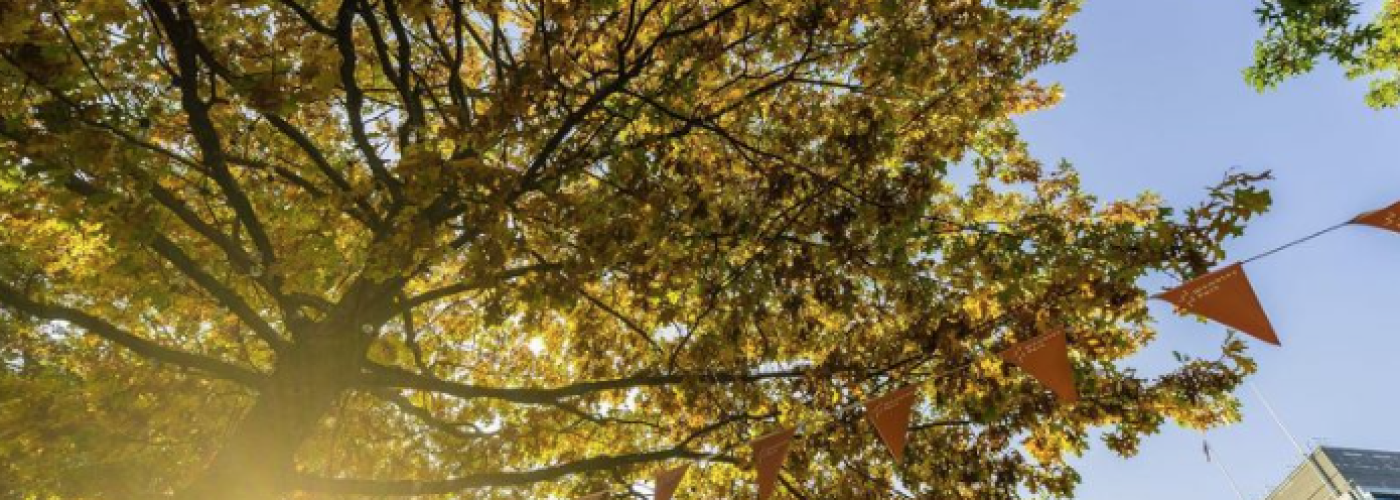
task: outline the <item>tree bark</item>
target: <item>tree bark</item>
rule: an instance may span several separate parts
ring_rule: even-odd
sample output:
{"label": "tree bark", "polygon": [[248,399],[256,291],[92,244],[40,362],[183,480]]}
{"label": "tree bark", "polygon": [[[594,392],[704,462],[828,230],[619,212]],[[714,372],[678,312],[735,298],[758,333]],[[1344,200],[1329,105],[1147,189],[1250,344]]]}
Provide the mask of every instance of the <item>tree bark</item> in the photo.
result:
{"label": "tree bark", "polygon": [[355,380],[365,343],[354,334],[338,336],[308,336],[279,358],[274,373],[254,404],[228,437],[225,445],[202,474],[176,496],[183,500],[276,500],[288,489],[295,471],[295,456],[299,448],[315,431],[318,424]]}

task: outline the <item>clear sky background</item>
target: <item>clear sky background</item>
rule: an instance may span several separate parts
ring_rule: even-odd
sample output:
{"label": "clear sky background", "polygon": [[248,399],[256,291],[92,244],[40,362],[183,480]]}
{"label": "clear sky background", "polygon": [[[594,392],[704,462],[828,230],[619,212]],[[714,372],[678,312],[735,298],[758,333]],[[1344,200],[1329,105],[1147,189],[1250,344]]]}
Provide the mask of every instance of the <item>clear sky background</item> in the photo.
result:
{"label": "clear sky background", "polygon": [[[1400,110],[1374,111],[1363,104],[1365,82],[1346,80],[1340,69],[1329,65],[1265,94],[1256,93],[1241,79],[1260,31],[1253,16],[1254,0],[1090,0],[1071,28],[1080,36],[1080,52],[1071,62],[1040,73],[1039,79],[1063,83],[1067,95],[1060,106],[1019,119],[1034,154],[1048,163],[1064,158],[1078,167],[1088,190],[1110,200],[1152,189],[1178,207],[1195,203],[1230,167],[1274,171],[1274,209],[1228,246],[1232,258],[1243,258],[1400,199]],[[1400,451],[1400,264],[1400,235],[1356,225],[1251,264],[1246,268],[1284,343],[1282,348],[1251,342],[1260,370],[1253,380],[1300,442]],[[1123,460],[1097,443],[1093,450],[1075,462],[1084,477],[1078,499],[1231,500],[1238,498],[1217,466],[1204,460],[1200,433],[1171,426],[1143,443],[1139,456]],[[1246,403],[1244,422],[1208,433],[1213,450],[1248,499],[1261,499],[1300,462],[1295,450],[1246,386],[1238,394]],[[1170,366],[1172,350],[1206,357],[1216,353],[1224,328],[1175,317],[1167,304],[1152,306],[1161,331],[1157,342],[1127,363],[1153,375]],[[1159,277],[1146,283],[1154,290],[1171,284]],[[1378,9],[1379,0],[1368,3],[1368,17]]]}

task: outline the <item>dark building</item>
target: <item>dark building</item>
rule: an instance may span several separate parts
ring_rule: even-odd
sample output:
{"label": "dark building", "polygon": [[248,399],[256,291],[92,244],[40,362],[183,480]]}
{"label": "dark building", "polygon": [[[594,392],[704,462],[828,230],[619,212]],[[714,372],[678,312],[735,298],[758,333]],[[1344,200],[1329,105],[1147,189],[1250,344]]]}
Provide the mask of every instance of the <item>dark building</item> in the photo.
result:
{"label": "dark building", "polygon": [[1265,500],[1400,500],[1400,452],[1393,452],[1322,446],[1313,451]]}

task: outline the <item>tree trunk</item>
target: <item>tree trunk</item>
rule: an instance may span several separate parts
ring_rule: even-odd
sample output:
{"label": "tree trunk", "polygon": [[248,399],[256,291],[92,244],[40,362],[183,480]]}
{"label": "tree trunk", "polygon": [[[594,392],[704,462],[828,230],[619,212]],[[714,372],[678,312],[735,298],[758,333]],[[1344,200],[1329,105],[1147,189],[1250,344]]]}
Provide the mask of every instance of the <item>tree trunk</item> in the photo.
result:
{"label": "tree trunk", "polygon": [[295,456],[302,443],[312,435],[321,419],[353,381],[362,355],[364,342],[357,342],[354,335],[334,337],[316,335],[307,338],[280,357],[267,385],[204,473],[176,497],[191,500],[273,500],[281,498],[295,469]]}

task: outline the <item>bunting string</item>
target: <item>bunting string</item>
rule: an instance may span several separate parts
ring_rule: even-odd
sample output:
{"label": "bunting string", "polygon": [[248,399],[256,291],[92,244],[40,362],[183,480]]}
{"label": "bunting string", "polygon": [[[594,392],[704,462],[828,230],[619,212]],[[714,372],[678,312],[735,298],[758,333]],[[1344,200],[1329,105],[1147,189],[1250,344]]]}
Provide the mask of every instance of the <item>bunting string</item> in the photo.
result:
{"label": "bunting string", "polygon": [[1259,260],[1304,243],[1334,231],[1353,224],[1355,219],[1335,224],[1326,228],[1276,247],[1240,261],[1241,264],[1245,264]]}

